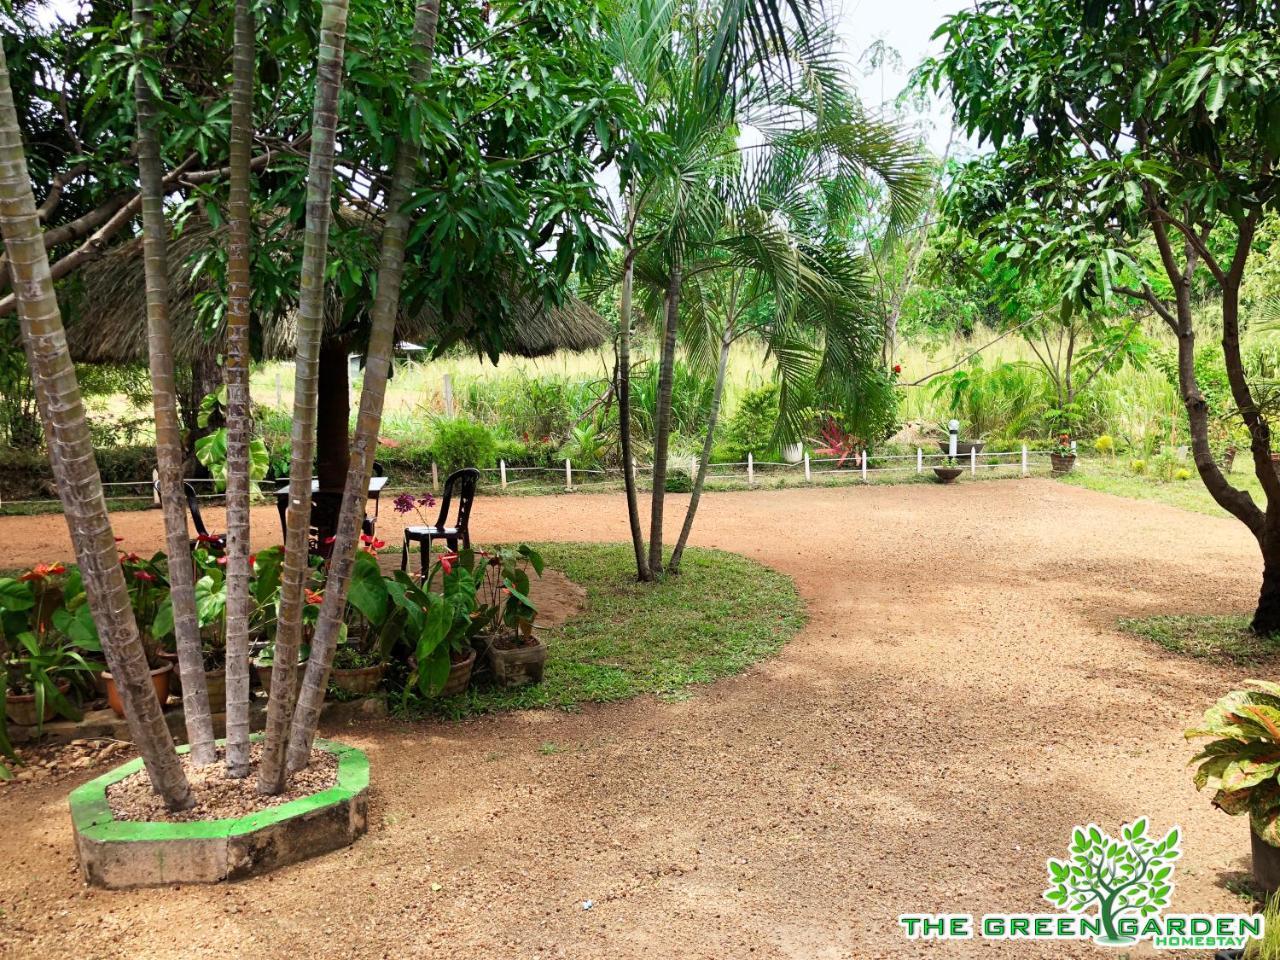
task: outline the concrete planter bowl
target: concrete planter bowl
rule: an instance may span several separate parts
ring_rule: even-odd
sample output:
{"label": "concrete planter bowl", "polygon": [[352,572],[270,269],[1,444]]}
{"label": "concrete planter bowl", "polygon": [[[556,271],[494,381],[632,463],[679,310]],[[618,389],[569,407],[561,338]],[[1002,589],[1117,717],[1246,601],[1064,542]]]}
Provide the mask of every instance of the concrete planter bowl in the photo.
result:
{"label": "concrete planter bowl", "polygon": [[328,789],[240,818],[183,823],[119,821],[114,818],[105,793],[108,787],[143,768],[140,757],[74,790],[69,799],[81,873],[90,885],[114,889],[186,883],[211,883],[248,878],[347,846],[367,831],[368,761],[362,750],[317,738],[315,746],[338,757],[337,783]]}

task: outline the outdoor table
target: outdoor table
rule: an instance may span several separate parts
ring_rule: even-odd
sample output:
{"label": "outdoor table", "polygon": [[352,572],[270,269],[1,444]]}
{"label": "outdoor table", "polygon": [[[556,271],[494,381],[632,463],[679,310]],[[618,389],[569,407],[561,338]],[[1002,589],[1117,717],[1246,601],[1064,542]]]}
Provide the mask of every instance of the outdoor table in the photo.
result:
{"label": "outdoor table", "polygon": [[[286,519],[290,493],[290,484],[286,482],[276,490],[277,504],[283,531],[287,533],[287,523]],[[374,520],[378,517],[376,505],[382,491],[387,485],[389,478],[385,476],[372,476],[369,481],[367,493],[367,498],[375,502]],[[313,478],[311,484],[311,491],[313,498],[320,492],[318,478]],[[327,536],[333,531],[321,531],[321,541]],[[341,491],[334,495],[340,497]]]}

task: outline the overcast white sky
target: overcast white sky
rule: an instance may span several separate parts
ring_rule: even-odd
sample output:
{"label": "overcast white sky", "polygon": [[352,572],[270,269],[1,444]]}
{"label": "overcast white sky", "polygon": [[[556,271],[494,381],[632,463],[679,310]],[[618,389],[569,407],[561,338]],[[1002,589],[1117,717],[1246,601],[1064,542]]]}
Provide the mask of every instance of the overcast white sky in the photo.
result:
{"label": "overcast white sky", "polygon": [[[839,17],[840,33],[850,60],[850,68],[866,104],[872,106],[896,97],[906,85],[909,73],[928,55],[939,51],[941,45],[929,39],[945,16],[971,5],[971,0],[828,0]],[[860,56],[879,39],[901,55],[902,69],[887,68],[864,76],[865,66],[858,63]],[[948,103],[937,101],[929,112],[929,144],[939,154],[945,149],[950,129]]]}

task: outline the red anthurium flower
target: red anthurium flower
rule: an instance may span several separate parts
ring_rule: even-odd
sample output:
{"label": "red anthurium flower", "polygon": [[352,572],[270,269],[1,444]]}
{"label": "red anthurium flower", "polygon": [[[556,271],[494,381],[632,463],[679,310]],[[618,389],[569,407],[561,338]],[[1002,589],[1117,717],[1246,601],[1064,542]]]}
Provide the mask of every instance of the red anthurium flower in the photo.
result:
{"label": "red anthurium flower", "polygon": [[45,563],[39,563],[30,570],[20,576],[18,580],[27,582],[44,580],[46,577],[58,575],[64,573],[66,569],[64,565],[60,563],[49,564]]}
{"label": "red anthurium flower", "polygon": [[319,591],[315,591],[310,589],[306,589],[306,603],[313,605],[320,605],[323,600],[323,593]]}
{"label": "red anthurium flower", "polygon": [[325,538],[324,543],[327,544],[333,544],[336,540],[336,536],[330,536]]}
{"label": "red anthurium flower", "polygon": [[115,543],[123,542],[124,538],[119,536],[115,536],[114,539]]}
{"label": "red anthurium flower", "polygon": [[228,558],[224,555],[216,558],[216,563],[221,566],[226,566],[228,562]]}
{"label": "red anthurium flower", "polygon": [[895,364],[892,371],[896,374],[901,374],[902,369],[900,364]]}
{"label": "red anthurium flower", "polygon": [[219,543],[219,538],[206,534],[199,534],[196,539],[198,543]]}
{"label": "red anthurium flower", "polygon": [[249,562],[252,568],[256,564],[256,554],[251,554],[249,558]]}
{"label": "red anthurium flower", "polygon": [[451,573],[454,565],[458,559],[457,553],[449,553],[441,556],[440,561],[443,570],[445,574]]}
{"label": "red anthurium flower", "polygon": [[135,578],[146,582],[155,582],[157,578],[154,574],[144,570],[138,570],[134,572]]}

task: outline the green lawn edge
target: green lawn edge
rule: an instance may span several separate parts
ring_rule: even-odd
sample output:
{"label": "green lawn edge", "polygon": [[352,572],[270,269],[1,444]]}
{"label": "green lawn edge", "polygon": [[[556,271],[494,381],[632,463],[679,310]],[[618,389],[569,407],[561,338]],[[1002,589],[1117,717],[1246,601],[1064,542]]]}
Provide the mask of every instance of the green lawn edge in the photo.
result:
{"label": "green lawn edge", "polygon": [[[777,654],[807,624],[808,612],[791,576],[741,553],[709,548],[691,548],[684,554],[682,574],[658,584],[640,584],[635,577],[633,548],[629,542],[561,542],[530,543],[544,556],[548,568],[558,570],[587,591],[586,608],[549,634],[549,654],[543,683],[513,690],[474,687],[459,696],[401,706],[393,697],[388,703],[397,717],[408,720],[432,717],[457,720],[514,710],[543,709],[575,710],[588,703],[612,703],[650,694],[664,700],[686,699],[695,687],[737,675]],[[533,600],[537,602],[537,577],[533,580]]]}

